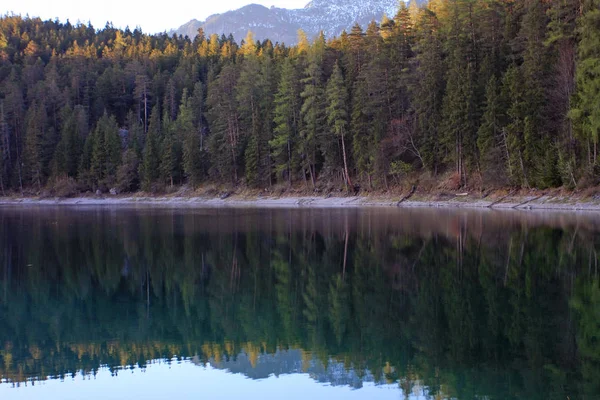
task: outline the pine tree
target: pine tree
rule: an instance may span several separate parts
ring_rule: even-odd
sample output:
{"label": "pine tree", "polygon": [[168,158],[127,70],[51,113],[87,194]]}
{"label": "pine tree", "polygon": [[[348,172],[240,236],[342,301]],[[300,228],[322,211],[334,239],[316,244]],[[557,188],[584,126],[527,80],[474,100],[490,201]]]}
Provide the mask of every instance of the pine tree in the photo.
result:
{"label": "pine tree", "polygon": [[76,177],[81,155],[83,144],[82,140],[86,136],[87,120],[83,107],[77,106],[74,111],[69,107],[64,107],[61,118],[63,122],[60,137],[60,141],[55,151],[53,163],[53,176],[59,176]]}
{"label": "pine tree", "polygon": [[370,151],[371,146],[369,142],[370,136],[370,121],[368,113],[368,93],[367,82],[361,74],[354,85],[351,118],[352,148],[358,176],[366,176],[368,180],[370,190],[372,187],[372,177],[375,171],[373,158]]}
{"label": "pine tree", "polygon": [[259,100],[259,104],[261,119],[260,134],[258,135],[260,152],[259,157],[259,183],[264,186],[271,186],[273,183],[273,163],[269,146],[269,142],[274,138],[274,125],[275,93],[277,89],[278,75],[277,66],[273,58],[272,52],[268,42],[266,47],[259,53],[260,61],[260,74],[258,78],[258,86],[260,95]]}
{"label": "pine tree", "polygon": [[491,182],[503,184],[503,179],[508,173],[506,166],[507,158],[504,125],[504,106],[499,91],[498,79],[492,75],[486,87],[486,100],[482,122],[479,128],[477,136],[477,144],[480,156],[484,182]]}
{"label": "pine tree", "polygon": [[117,124],[115,117],[111,116],[103,123],[104,135],[104,144],[106,147],[104,152],[106,156],[103,175],[106,180],[107,184],[112,185],[116,182],[117,171],[121,163],[121,161],[123,146],[122,140],[120,134],[120,130]]}
{"label": "pine tree", "polygon": [[294,167],[295,144],[298,138],[298,131],[300,124],[300,101],[299,80],[295,65],[291,59],[288,58],[283,61],[277,92],[275,96],[274,123],[274,137],[268,142],[271,149],[271,156],[274,162],[275,172],[280,180],[286,179],[291,186]]}
{"label": "pine tree", "polygon": [[443,49],[439,34],[439,22],[436,16],[428,8],[420,11],[416,28],[416,57],[419,67],[415,74],[415,84],[412,91],[413,95],[412,107],[417,115],[418,146],[427,168],[432,174],[437,174],[443,156],[441,151],[439,127],[442,121],[441,114],[445,86],[444,71]]}
{"label": "pine tree", "polygon": [[596,0],[591,0],[586,2],[584,13],[580,19],[578,30],[580,37],[579,41],[576,80],[577,86],[574,104],[570,114],[576,125],[577,131],[584,145],[587,156],[587,167],[590,172],[598,163],[598,144],[600,137],[600,110],[598,103],[600,96],[600,2]]}
{"label": "pine tree", "polygon": [[303,86],[303,90],[301,94],[302,102],[301,113],[303,121],[303,125],[300,131],[300,139],[298,143],[298,149],[304,162],[303,165],[303,174],[309,173],[313,189],[316,187],[316,171],[318,152],[318,139],[321,135],[325,124],[324,103],[324,93],[322,63],[323,54],[318,39],[311,49],[310,60],[305,72],[305,77],[302,81]]}
{"label": "pine tree", "polygon": [[237,182],[242,148],[236,92],[236,84],[238,77],[238,72],[233,64],[226,64],[217,77],[209,77],[207,99],[207,116],[211,131],[211,135],[209,139],[209,145],[211,157],[211,173],[216,180]]}
{"label": "pine tree", "polygon": [[195,186],[199,184],[202,178],[201,157],[200,138],[198,130],[194,127],[193,120],[193,111],[192,107],[193,99],[188,98],[187,93],[185,89],[182,99],[176,124],[177,129],[179,133],[183,138],[183,165],[185,175],[191,185]]}
{"label": "pine tree", "polygon": [[142,188],[147,191],[151,189],[152,185],[157,181],[160,175],[160,146],[161,138],[160,113],[158,105],[155,105],[152,110],[150,118],[149,128],[146,138],[146,144],[143,155],[142,172]]}
{"label": "pine tree", "polygon": [[46,113],[43,107],[35,101],[30,107],[26,116],[26,124],[25,139],[23,159],[25,170],[25,176],[27,181],[34,185],[40,190],[44,179],[43,164],[43,140],[46,130]]}
{"label": "pine tree", "polygon": [[3,196],[7,192],[5,192],[8,187],[7,172],[7,168],[10,163],[10,137],[9,126],[6,120],[6,115],[4,111],[4,101],[0,99],[0,190]]}
{"label": "pine tree", "polygon": [[245,172],[247,183],[251,186],[257,186],[260,179],[260,162],[261,154],[260,141],[261,127],[260,98],[262,94],[258,85],[258,81],[260,74],[260,65],[259,60],[256,54],[256,48],[253,42],[252,45],[243,45],[244,59],[236,88],[236,94],[241,126],[246,128],[243,133],[246,140],[245,159]]}
{"label": "pine tree", "polygon": [[117,171],[116,180],[119,192],[133,192],[139,189],[140,180],[139,177],[139,158],[138,154],[134,148],[128,148],[123,154],[122,162]]}
{"label": "pine tree", "polygon": [[327,106],[326,111],[328,124],[333,134],[341,142],[343,162],[343,167],[346,187],[353,187],[349,173],[348,162],[348,155],[346,150],[345,135],[347,131],[349,123],[349,114],[347,109],[349,98],[345,85],[341,69],[337,62],[332,74],[328,82],[326,90]]}
{"label": "pine tree", "polygon": [[160,149],[160,175],[163,181],[167,183],[170,187],[174,186],[177,175],[178,164],[177,149],[177,139],[175,136],[175,127],[170,118],[170,112],[166,109],[164,110],[162,124],[162,134],[163,136]]}
{"label": "pine tree", "polygon": [[523,144],[525,140],[526,106],[522,89],[523,87],[523,78],[518,67],[513,65],[508,69],[503,78],[503,95],[510,100],[507,112],[506,143],[509,175],[513,184],[529,187],[528,170],[526,167],[526,160],[523,153]]}
{"label": "pine tree", "polygon": [[557,160],[547,165],[546,150],[554,146],[550,132],[552,128],[547,123],[549,114],[547,104],[548,71],[547,67],[549,63],[548,50],[544,45],[546,37],[548,19],[546,3],[532,0],[526,0],[526,12],[524,16],[520,35],[526,42],[523,58],[523,63],[521,67],[524,79],[523,89],[525,97],[526,114],[524,143],[523,152],[526,164],[529,171],[529,183],[537,187],[554,186],[556,177],[551,175],[556,173],[553,165]]}
{"label": "pine tree", "polygon": [[92,147],[91,152],[91,159],[90,170],[92,182],[94,187],[98,187],[103,180],[106,161],[106,152],[104,129],[103,125],[105,125],[106,121],[109,117],[105,114],[98,122],[95,129],[91,135],[90,142]]}
{"label": "pine tree", "polygon": [[121,161],[122,149],[122,143],[115,117],[105,113],[99,120],[93,133],[93,139],[90,140],[92,146],[90,172],[91,171],[92,184],[96,187],[103,185],[109,186],[115,183],[117,171]]}
{"label": "pine tree", "polygon": [[414,24],[410,15],[410,11],[404,2],[401,2],[400,7],[394,19],[394,28],[391,35],[387,41],[390,55],[390,78],[391,82],[389,86],[390,93],[388,95],[393,103],[392,116],[397,118],[406,114],[410,107],[410,100],[409,91],[412,68],[411,63],[414,56],[413,48],[415,44],[414,41]]}
{"label": "pine tree", "polygon": [[448,74],[447,84],[442,113],[442,129],[441,133],[446,149],[447,158],[455,163],[455,170],[461,184],[466,184],[467,167],[474,164],[476,133],[477,125],[475,121],[474,94],[472,71],[469,66],[460,61],[462,55],[456,53],[452,59]]}

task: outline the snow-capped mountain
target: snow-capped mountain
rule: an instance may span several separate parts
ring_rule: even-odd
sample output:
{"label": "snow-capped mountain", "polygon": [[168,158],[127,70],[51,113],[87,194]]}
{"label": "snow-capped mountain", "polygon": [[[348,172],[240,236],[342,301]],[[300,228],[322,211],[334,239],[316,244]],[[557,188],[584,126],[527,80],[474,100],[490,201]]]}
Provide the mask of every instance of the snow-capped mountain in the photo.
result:
{"label": "snow-capped mountain", "polygon": [[[348,31],[356,22],[365,28],[373,20],[379,21],[384,14],[393,17],[398,9],[399,0],[312,0],[304,9],[286,9],[274,7],[268,8],[261,5],[251,4],[239,9],[220,14],[212,15],[204,21],[192,20],[173,32],[191,37],[195,37],[199,28],[203,28],[206,35],[217,34],[233,35],[238,42],[244,38],[249,30],[253,32],[257,40],[269,39],[274,42],[289,44],[295,44],[297,40],[297,30],[303,29],[309,38],[313,38],[322,30],[327,37],[338,36],[344,29]],[[421,0],[417,2],[422,4],[425,0]]]}

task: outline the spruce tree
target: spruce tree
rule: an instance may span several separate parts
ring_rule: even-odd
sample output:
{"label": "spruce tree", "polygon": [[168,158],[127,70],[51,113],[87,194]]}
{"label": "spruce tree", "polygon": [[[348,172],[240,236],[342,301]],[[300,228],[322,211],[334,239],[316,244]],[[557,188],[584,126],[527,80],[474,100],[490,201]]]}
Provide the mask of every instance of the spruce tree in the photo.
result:
{"label": "spruce tree", "polygon": [[445,88],[443,50],[439,29],[440,22],[432,11],[425,9],[419,12],[415,35],[416,39],[415,49],[417,62],[419,67],[415,73],[415,84],[412,91],[413,95],[412,107],[416,113],[417,121],[418,141],[417,145],[428,170],[435,175],[438,171],[443,156],[440,145],[441,141],[439,129],[442,121],[441,113]]}
{"label": "spruce tree", "polygon": [[43,162],[43,141],[46,130],[46,113],[43,107],[35,101],[30,107],[26,115],[26,125],[24,149],[23,160],[26,180],[35,186],[40,190],[44,179]]}
{"label": "spruce tree", "polygon": [[301,113],[303,121],[303,125],[300,131],[300,137],[298,149],[304,162],[303,165],[303,174],[308,173],[314,189],[316,185],[316,172],[318,152],[318,139],[321,135],[325,124],[324,101],[324,90],[322,64],[323,54],[318,40],[312,45],[309,63],[305,71],[305,77],[302,81],[303,86],[303,90],[301,94],[302,102]]}
{"label": "spruce tree", "polygon": [[151,187],[158,179],[160,175],[160,146],[161,138],[160,111],[158,105],[155,105],[151,111],[148,132],[146,138],[146,143],[143,154],[143,162],[141,167],[142,171],[142,188],[148,192],[151,188]]}
{"label": "spruce tree", "polygon": [[349,123],[348,103],[349,99],[341,69],[337,62],[332,74],[327,84],[326,93],[327,105],[326,112],[328,124],[332,134],[341,142],[344,174],[344,182],[347,188],[353,188],[349,172],[348,163],[348,154],[346,148],[346,143],[345,135],[347,131]]}
{"label": "spruce tree", "polygon": [[162,135],[163,135],[160,150],[160,175],[163,181],[167,183],[170,187],[174,186],[177,173],[178,164],[177,161],[177,140],[175,136],[175,127],[170,118],[170,113],[167,108],[163,114]]}
{"label": "spruce tree", "polygon": [[591,173],[598,162],[598,144],[600,137],[600,109],[598,105],[600,97],[600,0],[588,0],[585,4],[584,14],[580,18],[578,30],[580,36],[578,50],[578,57],[576,75],[577,86],[574,104],[570,114],[576,125],[577,132],[583,143],[587,168]]}
{"label": "spruce tree", "polygon": [[114,116],[112,116],[103,122],[104,136],[104,144],[106,147],[104,152],[106,156],[103,175],[108,185],[113,185],[116,181],[117,171],[121,163],[121,160],[123,148],[123,142],[120,133],[121,133]]}
{"label": "spruce tree", "polygon": [[235,65],[226,64],[217,76],[209,75],[207,97],[207,116],[211,131],[209,141],[211,164],[211,174],[216,180],[233,182],[237,182],[239,175],[240,158],[243,146],[239,123],[239,115],[236,92],[236,84],[238,77],[238,72]]}
{"label": "spruce tree", "polygon": [[80,125],[83,122],[80,113],[85,113],[82,107],[78,106],[74,111],[69,107],[64,107],[61,118],[63,122],[61,129],[60,139],[55,152],[53,162],[53,176],[59,176],[76,177],[78,165],[79,165],[82,148],[82,139],[84,136],[84,126]]}
{"label": "spruce tree", "polygon": [[274,122],[274,136],[269,142],[276,175],[279,180],[287,180],[289,185],[292,184],[294,165],[295,144],[298,138],[298,129],[300,125],[300,101],[299,80],[296,67],[291,59],[287,58],[283,62],[280,78],[274,101],[275,104],[273,122]]}
{"label": "spruce tree", "polygon": [[240,118],[241,126],[245,127],[244,132],[246,147],[244,156],[246,181],[251,186],[256,186],[260,178],[260,161],[261,155],[260,140],[262,117],[260,110],[260,99],[261,95],[258,83],[260,72],[260,65],[256,50],[254,43],[251,45],[244,44],[243,49],[244,58],[236,88],[237,101]]}
{"label": "spruce tree", "polygon": [[502,180],[508,173],[506,166],[507,161],[506,144],[504,133],[504,111],[503,102],[499,92],[499,88],[498,79],[492,75],[486,87],[486,91],[484,112],[477,136],[477,145],[480,156],[482,172],[484,183],[507,183]]}
{"label": "spruce tree", "polygon": [[193,111],[192,107],[193,99],[187,97],[187,89],[184,92],[179,110],[179,114],[176,122],[176,126],[179,133],[183,138],[183,166],[185,175],[189,182],[193,187],[198,185],[201,181],[202,175],[200,147],[200,138],[198,130],[194,127],[193,120]]}

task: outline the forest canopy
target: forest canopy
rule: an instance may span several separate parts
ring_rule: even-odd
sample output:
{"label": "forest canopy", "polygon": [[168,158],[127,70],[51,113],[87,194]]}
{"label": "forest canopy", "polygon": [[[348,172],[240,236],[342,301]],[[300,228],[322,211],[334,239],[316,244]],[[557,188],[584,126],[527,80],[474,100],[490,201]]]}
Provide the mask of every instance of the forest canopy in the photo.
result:
{"label": "forest canopy", "polygon": [[357,25],[337,38],[309,38],[301,31],[297,46],[255,40],[252,32],[239,44],[230,36],[206,35],[200,30],[195,38],[116,29],[109,23],[103,28],[11,15],[0,17],[0,188],[2,192],[40,193],[49,188],[78,192],[91,190],[156,191],[183,184],[194,187],[206,183],[245,185],[254,188],[298,186],[311,190],[327,185],[343,189],[385,190],[391,186],[415,185],[422,179],[451,183],[456,189],[583,187],[599,184],[598,142],[600,130],[600,0],[431,0],[425,8],[400,2],[397,14],[364,28]]}

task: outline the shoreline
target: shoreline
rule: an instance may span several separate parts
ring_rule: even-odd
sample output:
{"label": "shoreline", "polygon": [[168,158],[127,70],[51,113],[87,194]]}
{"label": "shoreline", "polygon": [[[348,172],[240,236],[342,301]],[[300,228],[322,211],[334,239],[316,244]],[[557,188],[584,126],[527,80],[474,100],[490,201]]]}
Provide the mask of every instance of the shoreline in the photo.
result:
{"label": "shoreline", "polygon": [[329,197],[319,196],[246,196],[234,195],[224,198],[205,196],[133,196],[106,196],[59,198],[44,198],[28,197],[0,198],[0,206],[18,205],[23,206],[55,206],[59,205],[72,206],[133,206],[142,205],[171,207],[175,206],[190,207],[243,207],[266,208],[352,208],[371,207],[394,208],[428,208],[497,210],[587,212],[600,212],[600,199],[590,199],[586,200],[574,197],[564,197],[548,195],[536,196],[518,196],[498,198],[491,198],[455,197],[448,199],[437,199],[433,197],[426,197],[404,200],[398,197],[386,196]]}

